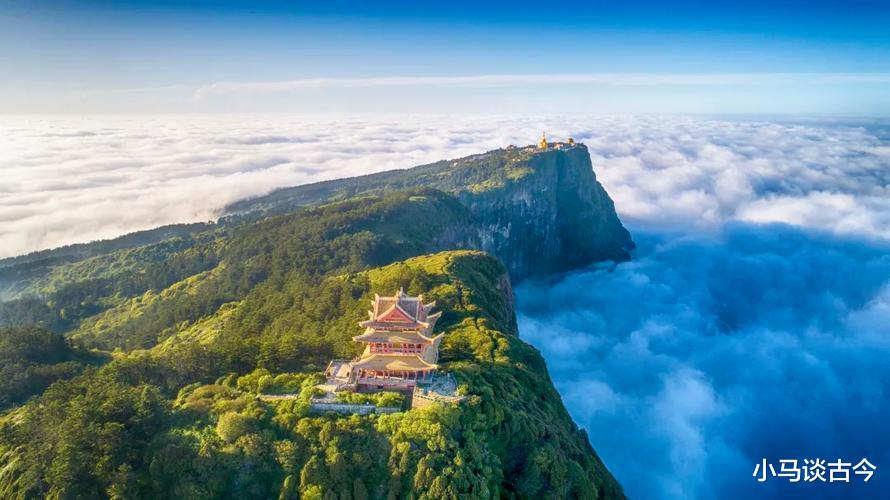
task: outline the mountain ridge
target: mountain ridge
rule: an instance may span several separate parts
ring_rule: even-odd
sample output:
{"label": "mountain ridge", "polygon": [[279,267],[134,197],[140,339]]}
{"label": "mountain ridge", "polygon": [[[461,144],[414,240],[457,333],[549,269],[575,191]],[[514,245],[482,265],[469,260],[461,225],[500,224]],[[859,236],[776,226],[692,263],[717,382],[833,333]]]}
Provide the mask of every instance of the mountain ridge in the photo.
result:
{"label": "mountain ridge", "polygon": [[[305,206],[358,196],[383,193],[420,186],[430,187],[453,194],[475,214],[481,225],[479,232],[480,249],[491,253],[504,260],[515,279],[569,270],[600,260],[626,261],[635,245],[618,218],[613,202],[596,178],[587,147],[580,143],[556,143],[544,150],[535,146],[503,148],[452,160],[444,160],[414,167],[279,189],[269,194],[240,201],[226,207],[222,220],[236,220],[289,211]],[[525,242],[526,246],[517,246],[517,241]]]}
{"label": "mountain ridge", "polygon": [[[585,148],[566,151],[501,150],[463,159],[450,169],[446,182],[467,188],[448,192],[430,187],[384,185],[345,197],[327,196],[313,204],[215,225],[211,229],[52,267],[51,273],[21,286],[35,294],[0,304],[0,325],[36,325],[61,331],[76,354],[91,349],[106,353],[97,367],[82,364],[59,367],[26,355],[34,350],[19,330],[14,351],[4,355],[23,365],[40,362],[41,378],[19,383],[13,400],[31,399],[0,414],[0,497],[369,498],[624,498],[620,487],[566,411],[539,352],[518,338],[510,275],[521,279],[559,266],[529,267],[530,259],[566,258],[580,264],[599,257],[602,248],[625,249],[630,239],[612,226],[617,219],[610,198],[600,198]],[[392,416],[340,417],[311,414],[307,402],[319,372],[332,357],[349,358],[358,354],[352,338],[372,293],[389,293],[400,288],[435,299],[443,311],[441,364],[457,378],[466,403],[408,410]],[[256,399],[265,390],[296,392],[299,398],[274,404]],[[586,235],[599,236],[604,227],[611,232],[597,244],[585,244]],[[0,340],[10,332],[0,326]]]}
{"label": "mountain ridge", "polygon": [[[493,253],[507,263],[515,280],[573,269],[600,260],[626,261],[635,245],[619,219],[612,200],[597,180],[586,145],[557,143],[553,148],[542,150],[533,146],[503,148],[452,160],[443,160],[425,165],[278,189],[268,194],[245,199],[228,205],[216,223],[173,224],[127,234],[111,239],[71,245],[0,259],[0,300],[8,300],[31,290],[28,285],[45,277],[54,270],[86,259],[156,244],[173,239],[188,240],[217,231],[226,232],[242,224],[356,196],[379,194],[418,187],[432,187],[452,194],[473,210],[486,226],[478,231],[474,247]],[[520,240],[528,244],[524,247],[510,247]],[[568,188],[561,193],[547,186]]]}

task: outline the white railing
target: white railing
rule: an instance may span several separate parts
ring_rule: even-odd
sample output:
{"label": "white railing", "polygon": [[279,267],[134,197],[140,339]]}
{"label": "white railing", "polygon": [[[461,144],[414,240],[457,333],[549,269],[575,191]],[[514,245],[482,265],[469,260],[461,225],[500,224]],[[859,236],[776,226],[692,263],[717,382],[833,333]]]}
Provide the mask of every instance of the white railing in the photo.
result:
{"label": "white railing", "polygon": [[464,400],[467,396],[449,395],[445,395],[438,393],[425,390],[415,386],[412,396],[415,399],[420,399],[433,402],[454,403],[458,403]]}
{"label": "white railing", "polygon": [[310,408],[315,411],[324,412],[330,412],[366,415],[374,413],[381,414],[387,414],[402,411],[400,407],[379,407],[372,404],[356,404],[313,399],[310,402]]}
{"label": "white railing", "polygon": [[387,379],[371,377],[365,377],[359,378],[355,381],[359,384],[376,385],[391,386],[416,385],[416,381],[412,379],[387,378]]}

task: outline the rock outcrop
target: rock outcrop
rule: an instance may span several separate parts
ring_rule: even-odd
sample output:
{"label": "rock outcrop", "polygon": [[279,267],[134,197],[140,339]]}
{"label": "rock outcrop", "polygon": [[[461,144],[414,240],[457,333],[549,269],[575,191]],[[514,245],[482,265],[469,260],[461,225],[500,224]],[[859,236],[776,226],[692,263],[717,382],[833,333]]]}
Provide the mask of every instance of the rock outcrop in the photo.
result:
{"label": "rock outcrop", "polygon": [[[447,160],[404,170],[398,170],[277,190],[263,197],[243,201],[228,207],[228,220],[234,221],[293,211],[297,208],[361,195],[378,194],[409,188],[428,187],[454,194],[476,217],[476,238],[469,243],[464,237],[453,242],[452,248],[478,248],[494,254],[506,264],[514,280],[568,270],[603,260],[623,261],[628,259],[635,244],[617,216],[613,202],[596,178],[587,148],[582,144],[560,144],[544,149],[532,147],[500,149],[455,160]],[[443,241],[442,249],[447,248],[449,242]]]}
{"label": "rock outcrop", "polygon": [[466,190],[455,193],[477,218],[481,249],[498,256],[507,266],[516,280],[533,275],[543,275],[572,269],[598,261],[608,260],[621,261],[629,259],[629,251],[635,248],[630,235],[620,222],[611,199],[596,179],[586,147],[580,145],[566,149],[537,151],[524,158],[509,158],[508,161],[516,161],[524,171],[520,177],[509,179],[500,186],[478,192]]}

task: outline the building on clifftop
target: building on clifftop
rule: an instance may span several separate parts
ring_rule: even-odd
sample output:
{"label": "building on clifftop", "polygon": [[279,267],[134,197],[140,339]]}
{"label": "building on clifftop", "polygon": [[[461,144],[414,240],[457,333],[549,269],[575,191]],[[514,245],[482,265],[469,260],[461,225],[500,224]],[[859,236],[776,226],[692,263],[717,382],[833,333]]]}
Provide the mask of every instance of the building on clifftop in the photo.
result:
{"label": "building on clifftop", "polygon": [[[525,147],[529,150],[535,149],[544,151],[556,149],[559,150],[570,149],[576,147],[577,143],[575,142],[574,138],[570,137],[567,138],[566,142],[549,142],[546,136],[546,132],[542,131],[541,137],[536,147],[533,145]],[[511,150],[508,145],[508,150]]]}
{"label": "building on clifftop", "polygon": [[423,303],[423,296],[413,297],[406,295],[401,288],[395,296],[382,297],[376,294],[372,301],[373,309],[369,311],[369,319],[359,324],[366,330],[352,339],[365,345],[360,357],[347,363],[333,361],[325,374],[336,379],[345,379],[348,386],[360,391],[387,390],[411,390],[420,382],[425,381],[438,367],[438,349],[444,334],[434,335],[433,329],[442,312],[430,313],[436,302]]}

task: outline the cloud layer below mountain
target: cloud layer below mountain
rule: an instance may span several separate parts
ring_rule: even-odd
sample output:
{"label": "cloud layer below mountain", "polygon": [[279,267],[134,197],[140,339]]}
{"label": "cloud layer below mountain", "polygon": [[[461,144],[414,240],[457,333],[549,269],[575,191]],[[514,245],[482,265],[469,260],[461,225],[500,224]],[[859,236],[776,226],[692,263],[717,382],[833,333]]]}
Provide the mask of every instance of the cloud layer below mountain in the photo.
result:
{"label": "cloud layer below mountain", "polygon": [[518,288],[521,334],[541,349],[568,408],[631,496],[638,498],[720,498],[801,493],[842,497],[888,490],[880,468],[871,484],[779,487],[778,481],[761,485],[750,478],[754,463],[762,458],[868,458],[880,467],[890,462],[888,383],[890,350],[890,122],[762,121],[678,117],[574,116],[492,117],[405,116],[380,120],[357,116],[298,117],[2,118],[0,126],[0,256],[121,234],[162,224],[213,219],[227,203],[283,186],[403,167],[535,140],[543,127],[554,137],[573,136],[589,145],[596,172],[640,246],[634,261],[609,269],[585,269],[550,283],[527,283]]}
{"label": "cloud layer below mountain", "polygon": [[614,199],[623,218],[640,226],[709,229],[733,219],[761,222],[775,221],[880,238],[890,238],[890,146],[886,144],[887,123],[784,123],[719,120],[678,117],[608,117],[602,116],[496,117],[402,116],[384,119],[355,116],[314,116],[291,118],[276,116],[77,118],[0,118],[0,257],[58,245],[104,238],[168,223],[213,219],[227,203],[284,186],[414,165],[503,146],[533,142],[543,128],[556,137],[571,135],[589,144],[597,173]]}
{"label": "cloud layer below mountain", "polygon": [[736,223],[724,228],[719,235],[678,237],[635,232],[640,248],[635,260],[615,267],[575,272],[556,283],[522,284],[518,289],[520,334],[542,351],[565,403],[631,498],[729,498],[819,496],[843,498],[888,490],[890,480],[877,476],[865,486],[857,476],[853,486],[836,484],[792,485],[785,479],[772,478],[762,485],[752,479],[753,466],[761,460],[820,458],[858,462],[862,457],[877,465],[890,463],[890,430],[886,425],[890,412],[887,394],[890,375],[890,246],[809,233],[786,226],[755,226]]}

